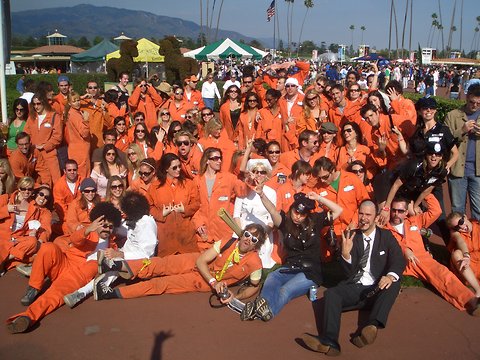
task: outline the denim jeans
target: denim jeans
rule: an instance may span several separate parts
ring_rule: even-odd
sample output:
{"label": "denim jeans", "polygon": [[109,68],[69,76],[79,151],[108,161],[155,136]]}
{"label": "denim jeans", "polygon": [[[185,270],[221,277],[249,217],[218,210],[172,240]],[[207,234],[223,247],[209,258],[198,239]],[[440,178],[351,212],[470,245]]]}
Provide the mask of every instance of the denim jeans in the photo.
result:
{"label": "denim jeans", "polygon": [[280,268],[269,274],[264,284],[261,292],[261,296],[266,299],[271,309],[274,316],[276,316],[287,303],[293,299],[306,294],[311,286],[316,285],[312,280],[307,279],[303,273],[289,274],[280,272],[281,268]]}
{"label": "denim jeans", "polygon": [[215,98],[203,98],[203,101],[205,105],[205,107],[209,108],[213,111],[214,110]]}
{"label": "denim jeans", "polygon": [[468,192],[470,202],[471,212],[471,216],[473,219],[480,220],[480,176],[465,176],[460,178],[451,176],[449,178],[449,189],[452,206],[452,210],[463,214],[465,213],[466,205],[466,197]]}

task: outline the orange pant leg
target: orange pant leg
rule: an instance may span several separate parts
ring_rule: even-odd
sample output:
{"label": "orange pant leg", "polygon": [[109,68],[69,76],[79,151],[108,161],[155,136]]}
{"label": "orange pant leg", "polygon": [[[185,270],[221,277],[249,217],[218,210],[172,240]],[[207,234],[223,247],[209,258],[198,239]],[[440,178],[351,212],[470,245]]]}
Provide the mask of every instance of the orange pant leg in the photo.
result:
{"label": "orange pant leg", "polygon": [[27,236],[16,238],[16,242],[1,240],[0,243],[0,261],[5,261],[11,254],[15,260],[25,260],[35,254],[37,250],[37,239],[33,237]]}
{"label": "orange pant leg", "polygon": [[439,263],[428,255],[416,255],[419,260],[416,266],[410,263],[407,266],[404,272],[404,275],[414,276],[429,283],[440,293],[442,297],[458,309],[461,310],[465,310],[465,305],[474,295],[449,269]]}
{"label": "orange pant leg", "polygon": [[127,261],[136,278],[144,279],[148,279],[159,276],[164,276],[187,273],[194,271],[197,258],[199,257],[200,253],[186,253],[188,254],[170,255],[162,258],[158,257],[153,257],[149,260],[151,264],[145,265],[143,260],[135,260]]}
{"label": "orange pant leg", "polygon": [[118,289],[123,299],[124,298],[134,298],[144,296],[165,294],[163,293],[176,294],[190,292],[206,292],[210,290],[210,287],[198,272],[193,272],[191,273],[167,276],[153,278],[149,280],[140,282],[132,285],[123,287]]}
{"label": "orange pant leg", "polygon": [[64,251],[66,251],[69,249],[70,245],[70,235],[61,235],[63,236],[59,236],[52,242],[55,244],[59,247]]}

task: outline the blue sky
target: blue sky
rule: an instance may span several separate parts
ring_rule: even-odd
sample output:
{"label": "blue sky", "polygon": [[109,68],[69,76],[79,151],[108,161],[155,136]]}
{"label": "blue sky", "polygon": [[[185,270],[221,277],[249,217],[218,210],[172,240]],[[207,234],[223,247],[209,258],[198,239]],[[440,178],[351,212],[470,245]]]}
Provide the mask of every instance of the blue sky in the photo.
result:
{"label": "blue sky", "polygon": [[[353,42],[356,48],[362,39],[360,27],[365,25],[366,29],[363,34],[363,42],[373,47],[384,48],[388,46],[389,19],[390,13],[390,0],[314,0],[314,6],[309,12],[303,31],[302,40],[311,40],[320,45],[321,41],[328,43],[343,43],[350,45],[352,41],[349,25],[354,25]],[[99,6],[109,6],[146,11],[161,15],[176,17],[200,23],[199,0],[114,0],[44,0],[40,1],[24,0],[11,0],[11,11],[16,11],[83,4],[91,4]],[[266,9],[272,0],[224,0],[220,28],[239,32],[251,37],[264,38],[273,36],[273,22],[266,22]],[[438,13],[438,0],[413,0],[414,15],[413,19],[412,48],[416,50],[419,44],[426,46],[432,20],[430,15],[434,12]],[[480,0],[463,0],[463,33],[462,46],[467,52],[471,49],[476,19],[480,14]],[[293,8],[293,41],[298,41],[301,25],[305,12],[303,0],[295,0]],[[277,0],[277,13],[282,38],[286,41],[286,26],[287,6],[285,1]],[[444,28],[449,30],[454,0],[440,0]],[[400,44],[406,0],[395,0]],[[452,48],[458,48],[460,43],[460,4],[462,0],[458,0],[455,24],[458,30],[454,33]],[[221,0],[217,0],[213,24],[216,25],[216,16]],[[441,41],[435,37],[433,47],[441,47]],[[212,5],[214,0],[202,0],[205,9],[207,1]],[[448,38],[448,32],[444,30],[445,45]],[[408,32],[405,39],[405,47],[408,48]],[[392,40],[392,48],[396,47],[394,34]]]}

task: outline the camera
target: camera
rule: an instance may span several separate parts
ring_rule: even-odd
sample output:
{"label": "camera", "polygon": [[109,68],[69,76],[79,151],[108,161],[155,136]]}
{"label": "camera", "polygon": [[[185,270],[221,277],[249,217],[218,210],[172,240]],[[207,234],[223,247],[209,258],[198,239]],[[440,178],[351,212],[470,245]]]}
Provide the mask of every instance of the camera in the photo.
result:
{"label": "camera", "polygon": [[222,291],[218,293],[218,297],[224,300],[228,299],[230,295],[229,294],[228,287],[226,286],[224,286]]}

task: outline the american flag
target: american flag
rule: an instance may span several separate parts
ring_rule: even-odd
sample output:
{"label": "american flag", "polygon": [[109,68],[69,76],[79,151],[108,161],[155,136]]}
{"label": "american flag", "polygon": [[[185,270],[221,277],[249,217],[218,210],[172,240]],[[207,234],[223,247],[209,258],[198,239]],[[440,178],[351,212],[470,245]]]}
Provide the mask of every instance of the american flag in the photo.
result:
{"label": "american flag", "polygon": [[267,21],[269,22],[271,19],[275,14],[275,0],[273,0],[270,5],[266,12],[267,14]]}

